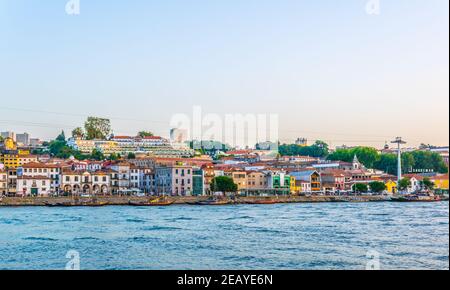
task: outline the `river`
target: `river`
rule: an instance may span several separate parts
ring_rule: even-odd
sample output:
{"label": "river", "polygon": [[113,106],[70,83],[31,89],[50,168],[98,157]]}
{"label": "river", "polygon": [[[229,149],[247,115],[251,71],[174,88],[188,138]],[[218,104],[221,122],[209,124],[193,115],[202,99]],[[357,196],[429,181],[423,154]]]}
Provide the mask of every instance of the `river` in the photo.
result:
{"label": "river", "polygon": [[[91,208],[86,207],[60,208],[34,207],[0,208],[0,269],[63,269],[76,257],[81,269],[365,269],[368,264],[381,269],[449,269],[449,203],[383,203],[337,203],[213,206],[196,206],[140,207],[118,206]],[[66,256],[69,251],[77,255]]]}

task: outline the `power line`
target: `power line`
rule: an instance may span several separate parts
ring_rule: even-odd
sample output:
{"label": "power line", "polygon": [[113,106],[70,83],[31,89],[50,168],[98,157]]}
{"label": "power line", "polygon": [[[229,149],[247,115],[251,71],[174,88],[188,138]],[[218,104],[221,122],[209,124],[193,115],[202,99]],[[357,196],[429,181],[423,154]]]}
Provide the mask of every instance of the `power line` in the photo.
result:
{"label": "power line", "polygon": [[[0,107],[0,110],[8,110],[19,111],[35,113],[39,113],[50,114],[66,116],[79,117],[87,117],[85,118],[92,116],[92,115],[83,114],[69,113],[63,112],[47,111],[43,110],[27,109],[20,108],[4,107]],[[168,124],[169,122],[165,121],[149,120],[138,119],[132,118],[126,118],[114,116],[103,116],[103,118],[106,118],[114,120],[133,121],[139,122],[154,123]]]}

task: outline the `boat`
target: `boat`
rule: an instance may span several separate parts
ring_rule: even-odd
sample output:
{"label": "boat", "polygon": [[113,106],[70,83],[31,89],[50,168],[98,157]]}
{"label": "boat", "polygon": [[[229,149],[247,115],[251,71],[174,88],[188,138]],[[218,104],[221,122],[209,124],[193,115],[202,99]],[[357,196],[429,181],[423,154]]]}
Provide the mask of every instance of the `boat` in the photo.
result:
{"label": "boat", "polygon": [[409,195],[397,196],[391,197],[390,201],[397,202],[436,202],[441,201],[441,198],[438,196],[427,194],[407,194]]}
{"label": "boat", "polygon": [[245,203],[250,204],[275,204],[280,203],[276,200],[270,199],[266,199],[264,200],[258,200],[248,201]]}
{"label": "boat", "polygon": [[129,201],[129,205],[134,206],[168,206],[173,204],[174,202],[173,200],[169,200],[164,197],[160,197],[162,198],[157,198],[149,201],[147,202],[137,202]]}
{"label": "boat", "polygon": [[52,203],[46,202],[45,205],[49,207],[66,207],[75,206],[75,204],[68,202],[60,202]]}
{"label": "boat", "polygon": [[201,200],[193,202],[188,202],[188,204],[193,205],[228,205],[233,204],[233,201],[226,199],[222,199],[212,198],[214,199]]}

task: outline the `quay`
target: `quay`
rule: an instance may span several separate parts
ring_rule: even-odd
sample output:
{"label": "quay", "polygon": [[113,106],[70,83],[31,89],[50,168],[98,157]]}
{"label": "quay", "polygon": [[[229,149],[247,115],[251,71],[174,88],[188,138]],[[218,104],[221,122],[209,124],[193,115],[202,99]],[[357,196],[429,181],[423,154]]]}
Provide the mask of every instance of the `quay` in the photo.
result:
{"label": "quay", "polygon": [[[122,196],[100,196],[96,198],[95,204],[93,203],[91,198],[79,198],[75,200],[70,197],[3,197],[0,202],[0,207],[42,206],[46,206],[58,204],[72,204],[75,206],[94,206],[98,204],[109,206],[127,206],[131,203],[141,203],[148,202],[150,198],[148,197]],[[384,196],[366,196],[280,196],[274,199],[277,203],[311,203],[334,202],[385,202],[390,200]],[[211,197],[205,196],[198,197],[192,196],[175,196],[173,197],[168,197],[173,201],[173,205],[188,205],[200,201],[206,201]],[[261,197],[236,197],[233,201],[234,204],[256,204],[268,199]]]}

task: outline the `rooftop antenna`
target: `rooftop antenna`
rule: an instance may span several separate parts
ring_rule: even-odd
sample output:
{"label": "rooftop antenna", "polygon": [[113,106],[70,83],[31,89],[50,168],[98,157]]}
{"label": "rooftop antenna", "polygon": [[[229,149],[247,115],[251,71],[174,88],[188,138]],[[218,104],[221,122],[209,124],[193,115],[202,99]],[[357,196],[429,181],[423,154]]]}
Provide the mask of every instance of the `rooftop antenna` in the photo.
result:
{"label": "rooftop antenna", "polygon": [[398,186],[400,181],[402,178],[401,158],[401,144],[405,144],[408,143],[404,141],[403,142],[402,137],[396,137],[394,141],[390,141],[392,142],[390,143],[397,144],[398,163],[397,170],[397,186]]}

